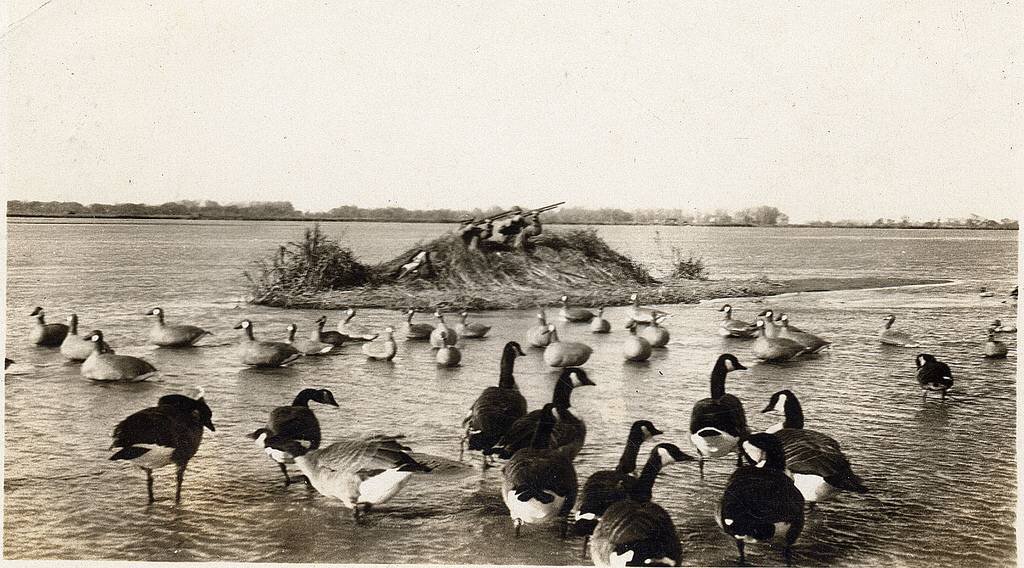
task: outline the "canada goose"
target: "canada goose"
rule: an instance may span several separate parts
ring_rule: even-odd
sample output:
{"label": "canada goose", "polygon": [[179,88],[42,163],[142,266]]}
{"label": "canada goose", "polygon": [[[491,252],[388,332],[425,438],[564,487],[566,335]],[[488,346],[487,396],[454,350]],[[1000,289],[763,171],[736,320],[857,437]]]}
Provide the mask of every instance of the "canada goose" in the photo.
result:
{"label": "canada goose", "polygon": [[453,341],[449,339],[456,334],[448,330],[442,330],[440,338],[443,345],[437,350],[436,357],[437,364],[447,367],[456,367],[460,364],[461,358],[461,351],[455,346]]}
{"label": "canada goose", "polygon": [[344,335],[338,332],[329,330],[324,332],[323,328],[325,327],[327,319],[326,316],[322,316],[316,320],[314,331],[310,334],[309,339],[316,343],[324,343],[339,346],[343,345],[348,338]]}
{"label": "canada goose", "polygon": [[737,451],[737,464],[742,460],[737,447],[738,440],[749,432],[744,410],[739,398],[725,392],[726,375],[733,371],[746,369],[734,355],[726,353],[719,356],[712,370],[710,380],[710,398],[701,399],[693,405],[690,421],[690,438],[699,455],[699,469],[702,480],[704,461],[709,457],[719,457]]}
{"label": "canada goose", "polygon": [[915,359],[917,370],[916,374],[918,382],[922,390],[922,400],[926,400],[929,392],[941,392],[941,400],[945,399],[947,390],[952,387],[953,383],[952,373],[948,365],[937,360],[933,355],[923,353],[918,355]]}
{"label": "canada goose", "polygon": [[85,361],[93,351],[95,344],[86,337],[78,335],[78,316],[73,313],[67,318],[69,331],[60,346],[60,351],[63,356],[72,361]]}
{"label": "canada goose", "polygon": [[570,307],[568,304],[568,296],[564,295],[560,298],[562,306],[559,311],[559,315],[562,320],[566,322],[589,322],[594,318],[594,314],[589,310],[584,308]]}
{"label": "canada goose", "polygon": [[291,323],[287,326],[288,336],[286,342],[291,345],[304,355],[321,355],[329,353],[334,349],[335,345],[306,338],[296,338],[297,327],[295,323]]}
{"label": "canada goose", "polygon": [[1010,325],[1003,325],[1000,319],[995,319],[992,324],[993,329],[997,333],[1016,333],[1017,329],[1016,326]]}
{"label": "canada goose", "polygon": [[108,459],[129,461],[146,472],[147,480],[148,502],[154,503],[152,470],[172,464],[176,465],[176,481],[175,502],[180,503],[182,481],[187,464],[196,452],[203,438],[203,427],[216,431],[212,421],[212,412],[205,401],[201,388],[195,399],[179,394],[164,395],[158,401],[157,406],[144,409],[129,416],[116,425],[113,432],[113,442],[110,449],[121,448]]}
{"label": "canada goose", "polygon": [[758,319],[756,324],[760,333],[752,345],[752,350],[754,357],[762,361],[771,362],[787,361],[801,355],[806,352],[805,347],[793,340],[780,337],[768,337],[767,329],[776,325],[767,322],[763,319]]}
{"label": "canada goose", "polygon": [[518,538],[522,524],[539,524],[549,522],[557,518],[562,520],[562,533],[564,536],[567,526],[565,517],[573,507],[578,489],[578,480],[571,456],[566,447],[550,448],[551,435],[557,421],[563,418],[560,410],[550,403],[540,409],[535,432],[528,446],[516,452],[502,470],[502,498],[508,508]]}
{"label": "canada goose", "polygon": [[458,334],[451,328],[446,325],[443,314],[439,311],[435,311],[434,316],[438,320],[434,330],[431,332],[429,341],[432,347],[438,349],[446,345],[453,346],[457,344],[458,340]]}
{"label": "canada goose", "polygon": [[[502,353],[498,386],[486,387],[472,405],[469,413],[463,421],[466,448],[471,451],[489,451],[506,434],[513,423],[525,415],[527,410],[527,402],[518,389],[513,373],[516,356],[526,356],[518,342],[510,341],[505,346]],[[484,458],[484,467],[488,466],[488,459]]]}
{"label": "canada goose", "polygon": [[538,322],[527,330],[527,343],[533,347],[540,348],[545,348],[550,344],[551,338],[549,334],[548,326],[545,313],[542,307],[536,315]]}
{"label": "canada goose", "polygon": [[625,326],[631,334],[623,340],[622,349],[623,355],[627,361],[636,362],[642,362],[647,360],[652,353],[652,347],[649,341],[645,338],[637,335],[637,323],[633,320],[629,320]]}
{"label": "canada goose", "polygon": [[799,344],[805,349],[806,353],[812,354],[817,353],[832,346],[830,342],[810,333],[802,331],[794,331],[789,324],[788,315],[782,314],[780,320],[779,338],[792,340]]}
{"label": "canada goose", "polygon": [[397,355],[397,345],[393,337],[394,329],[390,326],[385,328],[380,341],[367,342],[362,345],[362,351],[367,358],[373,360],[390,361]]}
{"label": "canada goose", "polygon": [[905,347],[911,347],[916,346],[914,342],[914,338],[908,334],[904,332],[892,329],[891,328],[896,319],[894,315],[890,314],[884,318],[885,324],[879,334],[879,341],[884,344],[889,345]]}
{"label": "canada goose", "polygon": [[60,346],[64,340],[68,332],[68,326],[61,324],[46,324],[43,308],[37,306],[30,315],[36,320],[30,332],[29,338],[32,343],[39,346],[56,347]]}
{"label": "canada goose", "polygon": [[460,323],[456,324],[455,331],[459,337],[472,338],[482,338],[490,331],[491,327],[486,325],[474,322],[467,323],[469,313],[464,311],[460,313]]}
{"label": "canada goose", "polygon": [[270,448],[289,454],[312,486],[322,495],[340,500],[345,507],[353,510],[354,519],[358,522],[361,514],[367,512],[374,506],[388,501],[404,487],[414,472],[430,472],[430,468],[418,462],[408,453],[411,449],[399,443],[398,438],[393,436],[374,435],[364,438],[352,438],[336,442],[322,448],[309,450],[296,440],[276,436],[267,438],[266,443]]}
{"label": "canada goose", "polygon": [[95,330],[88,334],[89,341],[93,342],[93,351],[81,365],[80,374],[85,378],[96,381],[119,381],[136,382],[145,380],[156,374],[157,369],[145,360],[136,357],[114,354],[103,340],[103,335],[101,331]]}
{"label": "canada goose", "polygon": [[639,301],[637,293],[632,293],[630,297],[632,304],[627,314],[629,318],[639,323],[646,324],[652,323],[656,317],[669,315],[662,311],[651,308],[641,307]]}
{"label": "canada goose", "polygon": [[550,339],[550,343],[545,349],[543,356],[545,362],[552,367],[573,367],[580,366],[586,363],[593,351],[591,347],[581,342],[563,342],[559,340],[555,324],[549,324],[548,327]]}
{"label": "canada goose", "polygon": [[996,294],[995,293],[986,289],[986,287],[981,287],[979,290],[979,297],[987,298],[988,297],[992,297]]}
{"label": "canada goose", "polygon": [[416,313],[414,309],[410,308],[406,312],[406,320],[402,327],[404,333],[407,340],[425,340],[429,339],[431,332],[435,329],[434,325],[423,323],[413,323],[412,319]]}
{"label": "canada goose", "polygon": [[777,411],[781,403],[785,417],[784,422],[769,429],[768,433],[774,433],[782,444],[786,455],[786,467],[791,473],[794,484],[812,508],[816,502],[826,501],[841,490],[862,493],[869,492],[862,480],[852,471],[851,466],[836,440],[820,432],[803,429],[804,416],[798,398],[788,389],[773,394],[762,413]]}
{"label": "canada goose", "polygon": [[649,326],[645,327],[641,332],[642,337],[646,339],[653,348],[661,348],[666,346],[670,338],[669,332],[659,324],[669,317],[668,315],[654,317]]}
{"label": "canada goose", "polygon": [[286,464],[295,463],[292,455],[267,446],[267,440],[272,437],[295,440],[308,450],[318,449],[321,441],[321,431],[319,421],[309,406],[309,402],[314,401],[322,404],[339,407],[330,390],[306,388],[300,391],[289,406],[280,406],[271,410],[266,426],[256,430],[248,436],[255,440],[258,447],[263,448],[266,454],[278,464],[285,479],[285,486],[290,485],[293,481],[288,475]]}
{"label": "canada goose", "polygon": [[989,358],[1006,358],[1008,351],[1007,345],[1003,342],[995,340],[994,329],[990,327],[987,331],[987,339],[984,348],[984,357]]}
{"label": "canada goose", "polygon": [[149,339],[152,344],[163,347],[181,347],[192,346],[204,336],[211,333],[199,327],[188,325],[166,325],[164,319],[164,311],[157,306],[148,311],[145,315],[156,317],[155,321],[149,332]]}
{"label": "canada goose", "polygon": [[233,329],[242,329],[246,339],[241,343],[241,362],[245,365],[260,367],[277,367],[286,365],[301,357],[302,353],[288,343],[259,341],[254,339],[253,325],[250,320],[242,320]]}
{"label": "canada goose", "polygon": [[593,333],[597,333],[601,334],[605,333],[609,333],[611,328],[609,320],[604,319],[604,307],[599,307],[596,315],[590,322],[590,331]]}
{"label": "canada goose", "polygon": [[715,520],[724,532],[735,539],[741,565],[745,563],[745,543],[781,543],[787,565],[792,565],[792,546],[801,533],[804,522],[804,498],[786,472],[786,454],[781,441],[774,434],[756,433],[743,440],[742,451],[753,464],[737,468],[731,476],[716,511]]}
{"label": "canada goose", "polygon": [[[552,397],[552,404],[560,411],[559,418],[550,435],[552,448],[566,448],[570,457],[574,459],[581,449],[586,437],[586,427],[584,422],[575,415],[571,409],[571,396],[574,388],[584,386],[595,386],[584,370],[575,368],[565,368],[561,373],[555,385]],[[508,459],[521,449],[529,446],[542,416],[543,410],[534,410],[514,422],[505,434],[491,449],[483,452],[488,455],[494,454],[503,459]]]}
{"label": "canada goose", "polygon": [[757,333],[757,329],[755,325],[740,320],[732,319],[732,305],[726,304],[719,309],[720,312],[724,312],[723,317],[720,323],[718,332],[720,336],[724,337],[745,338],[751,338],[755,337]]}
{"label": "canada goose", "polygon": [[351,321],[356,314],[356,310],[350,307],[345,310],[346,315],[344,319],[340,321],[337,327],[337,331],[352,341],[371,341],[379,335],[374,333],[367,327],[357,324],[353,324]]}

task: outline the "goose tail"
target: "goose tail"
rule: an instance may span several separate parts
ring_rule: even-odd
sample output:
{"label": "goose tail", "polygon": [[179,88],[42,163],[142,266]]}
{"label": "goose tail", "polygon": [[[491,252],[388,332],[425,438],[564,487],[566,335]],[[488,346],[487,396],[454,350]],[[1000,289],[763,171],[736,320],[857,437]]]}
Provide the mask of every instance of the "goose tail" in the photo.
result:
{"label": "goose tail", "polygon": [[516,496],[519,501],[524,502],[531,500],[536,500],[541,503],[546,504],[553,502],[554,496],[548,492],[532,486],[527,486],[516,491]]}
{"label": "goose tail", "polygon": [[417,461],[411,456],[402,452],[399,459],[402,463],[398,467],[398,471],[415,472],[421,472],[426,473],[430,472],[434,469]]}
{"label": "goose tail", "polygon": [[869,492],[868,487],[863,483],[865,482],[848,468],[846,472],[839,474],[828,480],[831,485],[847,491],[863,494]]}

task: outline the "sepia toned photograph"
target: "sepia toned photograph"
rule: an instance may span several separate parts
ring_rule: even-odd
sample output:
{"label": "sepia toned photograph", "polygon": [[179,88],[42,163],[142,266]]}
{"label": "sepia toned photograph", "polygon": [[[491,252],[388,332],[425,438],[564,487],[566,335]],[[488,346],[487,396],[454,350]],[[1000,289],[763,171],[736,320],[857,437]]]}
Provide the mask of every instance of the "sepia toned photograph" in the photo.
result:
{"label": "sepia toned photograph", "polygon": [[1024,8],[1017,2],[497,2],[162,2],[7,0],[0,9],[5,296],[2,561],[555,566],[893,566],[904,568],[1015,566],[1018,558],[1017,345],[1022,143]]}

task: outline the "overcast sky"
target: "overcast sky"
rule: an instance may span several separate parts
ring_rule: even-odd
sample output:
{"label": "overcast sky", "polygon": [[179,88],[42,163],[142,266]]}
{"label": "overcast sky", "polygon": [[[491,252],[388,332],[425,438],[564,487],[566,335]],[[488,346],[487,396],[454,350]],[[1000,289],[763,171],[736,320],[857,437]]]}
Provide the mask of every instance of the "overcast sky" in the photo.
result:
{"label": "overcast sky", "polygon": [[928,2],[726,3],[470,2],[461,4],[368,2],[178,2],[18,0],[10,4],[0,46],[8,66],[3,179],[9,199],[160,203],[180,199],[287,200],[303,210],[325,210],[342,204],[428,208],[567,202],[574,206],[727,208],[774,204],[796,220],[958,216],[1017,217],[1021,209],[1020,122],[1013,123],[1024,97],[1018,60],[1024,53],[1021,7],[1011,2]]}

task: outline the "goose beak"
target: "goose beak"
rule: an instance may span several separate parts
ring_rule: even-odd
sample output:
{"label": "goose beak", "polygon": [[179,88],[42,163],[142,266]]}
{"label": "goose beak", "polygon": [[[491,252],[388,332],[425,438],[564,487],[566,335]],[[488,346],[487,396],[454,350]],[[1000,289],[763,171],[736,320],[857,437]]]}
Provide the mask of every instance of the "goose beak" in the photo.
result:
{"label": "goose beak", "polygon": [[204,422],[204,426],[210,430],[211,431],[215,431],[215,427],[212,421],[213,420],[208,419]]}
{"label": "goose beak", "polygon": [[774,406],[773,404],[769,404],[760,412],[762,413],[766,413],[770,412],[774,410]]}
{"label": "goose beak", "polygon": [[738,362],[735,364],[734,370],[745,370],[749,369]]}
{"label": "goose beak", "polygon": [[664,433],[664,432],[653,427],[650,431],[652,436],[656,436],[665,434]]}

